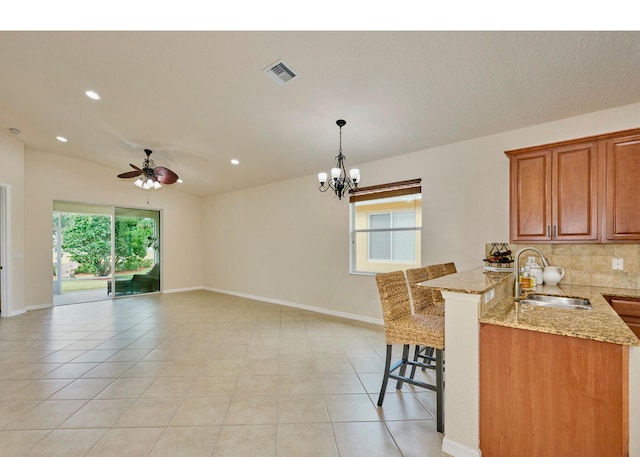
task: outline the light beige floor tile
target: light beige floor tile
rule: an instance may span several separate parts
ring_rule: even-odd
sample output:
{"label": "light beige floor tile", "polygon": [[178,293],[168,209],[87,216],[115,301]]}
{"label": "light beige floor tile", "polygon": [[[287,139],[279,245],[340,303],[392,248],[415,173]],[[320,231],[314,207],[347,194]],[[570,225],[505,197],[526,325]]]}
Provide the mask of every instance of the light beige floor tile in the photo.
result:
{"label": "light beige floor tile", "polygon": [[278,381],[279,379],[277,375],[261,375],[255,376],[244,374],[239,376],[237,382],[235,390],[235,395],[242,396],[256,395],[260,396],[269,395],[278,395]]}
{"label": "light beige floor tile", "polygon": [[356,374],[325,374],[319,376],[323,392],[326,394],[347,394],[366,393],[366,391],[360,380]]}
{"label": "light beige floor tile", "polygon": [[351,374],[355,372],[348,358],[315,358],[314,363],[316,372],[320,374],[326,374],[330,373],[337,374]]}
{"label": "light beige floor tile", "polygon": [[422,457],[426,455],[434,457],[444,457],[446,454],[441,451],[442,445],[442,435],[438,433],[437,434],[435,420],[403,421],[386,421],[387,427],[396,443],[400,449],[404,457]]}
{"label": "light beige floor tile", "polygon": [[310,424],[279,424],[277,430],[277,436],[276,455],[279,457],[338,457],[338,454],[330,423],[312,423]]}
{"label": "light beige floor tile", "polygon": [[97,349],[93,349],[84,352],[83,354],[75,358],[72,362],[80,363],[84,363],[95,362],[100,363],[105,361],[111,357],[119,351],[113,349],[109,350]]}
{"label": "light beige floor tile", "polygon": [[170,426],[192,426],[221,425],[227,412],[230,402],[230,398],[226,397],[207,397],[205,398],[189,398],[185,399],[171,421]]}
{"label": "light beige floor tile", "polygon": [[42,440],[41,440],[24,455],[24,457],[57,457],[61,456],[68,457],[83,457],[98,441],[107,431],[107,429],[85,429],[83,430],[54,430]]}
{"label": "light beige floor tile", "polygon": [[297,395],[318,394],[322,394],[322,388],[319,377],[314,374],[309,375],[305,373],[297,375],[279,375],[279,384],[278,395]]}
{"label": "light beige floor tile", "polygon": [[74,351],[68,350],[60,350],[52,353],[41,359],[40,360],[41,363],[64,363],[69,362],[75,359],[85,353],[87,351],[79,350]]}
{"label": "light beige floor tile", "polygon": [[402,455],[386,428],[384,423],[380,422],[342,422],[338,423],[331,423],[340,457],[402,457]]}
{"label": "light beige floor tile", "polygon": [[127,345],[127,348],[121,350],[107,359],[110,362],[128,361],[132,361],[137,362],[144,358],[152,349],[130,349]]}
{"label": "light beige floor tile", "polygon": [[10,423],[5,425],[5,429],[9,430],[32,429],[54,429],[83,406],[87,400],[45,400],[27,411]]}
{"label": "light beige floor tile", "polygon": [[33,380],[16,391],[13,395],[13,400],[43,400],[49,397],[73,381],[70,379],[54,379],[52,380]]}
{"label": "light beige floor tile", "polygon": [[[95,457],[112,456],[182,456],[285,457],[399,455],[388,429],[406,457],[418,456],[423,446],[427,455],[441,456],[441,435],[435,432],[433,392],[404,385],[401,393],[395,392],[395,382],[390,381],[382,410],[375,406],[381,381],[385,343],[382,327],[207,291],[189,292],[74,305],[30,312],[3,322],[0,344],[0,445],[0,456],[20,457],[32,447],[29,457],[46,455]],[[92,447],[88,447],[96,435],[100,440]],[[418,372],[418,378],[431,376]],[[95,365],[89,372],[82,369]]]}
{"label": "light beige floor tile", "polygon": [[164,429],[157,426],[157,428],[111,428],[86,455],[86,457],[137,457],[146,456],[154,446],[162,433]]}
{"label": "light beige floor tile", "polygon": [[185,394],[188,397],[210,397],[221,396],[228,397],[232,396],[235,390],[238,377],[236,376],[210,376],[195,378],[193,383],[190,388]]}
{"label": "light beige floor tile", "polygon": [[189,377],[166,377],[162,376],[155,379],[142,396],[144,398],[155,398],[178,397],[185,397],[187,393],[191,390],[193,385],[195,382],[195,378]]}
{"label": "light beige floor tile", "polygon": [[103,362],[93,369],[89,371],[82,376],[85,378],[116,378],[122,375],[126,371],[134,365],[134,362]]}
{"label": "light beige floor tile", "polygon": [[10,457],[19,456],[23,456],[26,451],[34,446],[42,439],[47,436],[50,432],[49,430],[19,430],[15,431],[0,431],[0,455]]}
{"label": "light beige floor tile", "polygon": [[104,400],[91,400],[58,427],[61,428],[71,428],[75,429],[90,428],[107,428],[113,426],[124,413],[132,406],[135,401],[134,399],[106,399]]}
{"label": "light beige floor tile", "polygon": [[221,428],[217,426],[208,426],[206,427],[167,427],[148,457],[209,457],[211,456]]}
{"label": "light beige floor tile", "polygon": [[325,395],[325,401],[330,419],[333,422],[356,421],[380,421],[381,419],[376,407],[367,394],[349,394],[345,395]]}
{"label": "light beige floor tile", "polygon": [[356,373],[382,373],[384,370],[384,366],[385,364],[383,359],[378,357],[364,357],[362,358],[350,358],[349,360],[354,369]]}
{"label": "light beige floor tile", "polygon": [[278,423],[301,424],[315,422],[328,422],[329,418],[325,404],[323,395],[288,395],[278,397]]}
{"label": "light beige floor tile", "polygon": [[[379,413],[384,421],[393,420],[406,420],[433,419],[432,415],[416,397],[415,395],[409,392],[402,392],[398,393],[386,393],[382,407],[379,408]],[[369,395],[373,404],[377,404],[378,394]]]}
{"label": "light beige floor tile", "polygon": [[83,363],[69,362],[49,372],[41,378],[48,379],[74,379],[79,377],[96,367],[99,364],[95,363]]}
{"label": "light beige floor tile", "polygon": [[245,425],[223,426],[221,430],[214,448],[213,457],[274,457],[276,450],[276,439],[277,433],[275,424],[270,425]]}
{"label": "light beige floor tile", "polygon": [[242,375],[276,375],[279,373],[279,369],[280,361],[277,359],[263,359],[255,361],[247,362],[242,366],[240,373]]}
{"label": "light beige floor tile", "polygon": [[119,419],[115,425],[117,427],[158,427],[168,425],[182,402],[182,398],[148,398],[150,399],[141,398],[135,402],[123,416]]}
{"label": "light beige floor tile", "polygon": [[101,399],[116,398],[139,398],[153,382],[155,378],[126,378],[122,377],[115,380],[99,394],[95,397]]}
{"label": "light beige floor tile", "polygon": [[224,420],[224,425],[270,424],[275,424],[277,421],[277,396],[233,396]]}
{"label": "light beige floor tile", "polygon": [[0,402],[0,430],[8,424],[10,424],[17,419],[17,418],[36,406],[40,404],[40,401],[33,400],[31,401],[4,401]]}
{"label": "light beige floor tile", "polygon": [[316,372],[315,360],[312,358],[293,358],[287,357],[279,360],[279,369],[278,373],[281,375],[291,374],[298,375],[302,374],[311,375]]}
{"label": "light beige floor tile", "polygon": [[77,379],[68,384],[48,398],[51,399],[92,399],[113,382],[113,379]]}
{"label": "light beige floor tile", "polygon": [[121,378],[134,377],[141,378],[148,377],[152,377],[161,376],[164,372],[169,366],[171,362],[159,362],[139,361],[134,365],[122,374]]}

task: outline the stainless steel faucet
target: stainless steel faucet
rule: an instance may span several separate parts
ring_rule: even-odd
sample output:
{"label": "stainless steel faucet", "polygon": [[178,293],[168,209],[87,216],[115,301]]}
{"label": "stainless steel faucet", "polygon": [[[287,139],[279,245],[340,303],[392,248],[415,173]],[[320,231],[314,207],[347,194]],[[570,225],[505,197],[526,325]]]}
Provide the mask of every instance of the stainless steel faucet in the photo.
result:
{"label": "stainless steel faucet", "polygon": [[522,293],[519,281],[519,258],[522,253],[529,250],[536,252],[540,258],[544,268],[550,266],[548,259],[536,248],[532,247],[524,247],[518,251],[515,255],[514,260],[514,274],[515,278],[514,293],[514,298],[518,299]]}

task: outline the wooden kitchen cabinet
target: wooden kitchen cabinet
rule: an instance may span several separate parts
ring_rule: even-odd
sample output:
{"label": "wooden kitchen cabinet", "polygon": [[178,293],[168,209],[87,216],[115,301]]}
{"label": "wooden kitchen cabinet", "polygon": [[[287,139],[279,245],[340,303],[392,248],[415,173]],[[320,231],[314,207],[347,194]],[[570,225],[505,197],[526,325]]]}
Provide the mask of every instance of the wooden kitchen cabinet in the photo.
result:
{"label": "wooden kitchen cabinet", "polygon": [[480,335],[480,448],[483,457],[502,457],[507,456],[530,457],[549,456],[578,457],[629,456],[629,347],[623,345],[486,324],[481,324]]}
{"label": "wooden kitchen cabinet", "polygon": [[587,243],[640,242],[640,129],[635,129],[505,152],[510,160],[510,239],[512,243],[534,242],[557,243]]}
{"label": "wooden kitchen cabinet", "polygon": [[640,134],[610,139],[606,143],[607,164],[606,195],[607,212],[606,217],[606,238],[611,241],[628,240],[640,240]]}
{"label": "wooden kitchen cabinet", "polygon": [[620,317],[634,333],[640,339],[640,299],[637,299],[625,297],[605,296],[605,297],[612,307]]}
{"label": "wooden kitchen cabinet", "polygon": [[518,151],[506,152],[510,157],[510,190],[511,238],[513,242],[543,241],[548,242],[580,241],[584,242],[595,241],[599,239],[598,188],[598,142],[582,142],[524,152]]}

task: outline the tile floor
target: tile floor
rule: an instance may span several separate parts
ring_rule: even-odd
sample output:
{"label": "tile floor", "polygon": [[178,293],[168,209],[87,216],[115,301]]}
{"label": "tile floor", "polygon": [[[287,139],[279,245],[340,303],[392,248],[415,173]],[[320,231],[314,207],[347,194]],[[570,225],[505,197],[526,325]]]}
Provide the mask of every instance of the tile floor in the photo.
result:
{"label": "tile floor", "polygon": [[433,392],[405,386],[398,393],[391,381],[383,408],[376,407],[385,347],[382,327],[207,291],[195,291],[62,306],[0,320],[0,455],[4,457],[124,457],[129,456],[338,457],[441,457],[441,435],[435,431]]}

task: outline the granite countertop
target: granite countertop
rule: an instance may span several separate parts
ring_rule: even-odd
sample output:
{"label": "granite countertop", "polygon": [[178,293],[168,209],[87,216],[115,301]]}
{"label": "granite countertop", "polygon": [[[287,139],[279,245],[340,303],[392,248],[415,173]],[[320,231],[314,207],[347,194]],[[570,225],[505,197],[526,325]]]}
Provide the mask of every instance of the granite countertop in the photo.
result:
{"label": "granite countertop", "polygon": [[[613,309],[602,295],[609,295],[633,298],[640,298],[640,290],[563,284],[553,286],[545,285],[538,286],[535,292],[550,295],[570,296],[589,299],[593,306],[593,310],[568,310],[556,308],[518,304],[511,295],[498,301],[478,318],[480,323],[490,324],[587,339],[624,345],[640,346],[640,341]],[[476,294],[481,294],[507,280],[512,283],[512,273],[503,273],[483,272],[482,267],[420,283],[422,285],[447,291]]]}
{"label": "granite countertop", "polygon": [[589,299],[593,306],[593,310],[569,310],[547,307],[520,304],[511,297],[502,299],[480,317],[479,322],[484,323],[581,338],[624,345],[640,346],[640,341],[608,303],[602,295],[611,295],[635,298],[640,297],[640,291],[633,289],[621,289],[587,286],[566,285],[562,284],[555,286],[539,286],[535,292],[550,295],[562,295]]}
{"label": "granite countertop", "polygon": [[481,267],[437,278],[420,283],[421,286],[425,286],[447,291],[474,294],[481,294],[494,287],[503,281],[512,276],[512,273],[492,272],[485,272]]}

